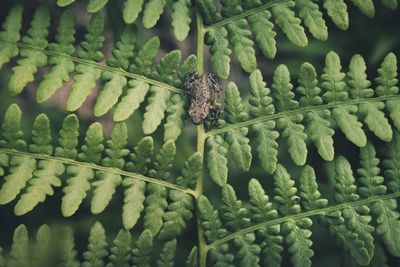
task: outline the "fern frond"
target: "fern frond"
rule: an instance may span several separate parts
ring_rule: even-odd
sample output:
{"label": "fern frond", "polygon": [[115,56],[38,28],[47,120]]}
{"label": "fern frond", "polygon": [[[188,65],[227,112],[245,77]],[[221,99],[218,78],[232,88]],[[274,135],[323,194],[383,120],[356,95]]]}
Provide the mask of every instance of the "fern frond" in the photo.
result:
{"label": "fern frond", "polygon": [[131,257],[130,252],[131,254],[131,235],[129,231],[121,230],[120,230],[115,238],[113,242],[114,246],[110,248],[110,253],[109,257],[110,263],[107,264],[106,267],[128,267]]}
{"label": "fern frond", "polygon": [[[7,54],[4,63],[8,62],[10,58],[20,54],[19,65],[13,68],[14,72],[10,80],[9,90],[11,94],[20,94],[28,82],[34,81],[34,75],[40,67],[49,67],[39,84],[36,93],[36,102],[41,103],[47,101],[58,91],[66,86],[68,81],[73,80],[65,108],[69,111],[75,111],[81,107],[96,88],[99,80],[104,82],[94,106],[93,112],[94,116],[102,116],[108,113],[115,106],[112,117],[116,121],[123,121],[132,115],[141,105],[146,106],[144,117],[143,129],[146,134],[154,133],[167,112],[169,116],[165,130],[166,139],[176,139],[180,134],[185,114],[182,88],[187,75],[194,70],[196,63],[196,56],[191,55],[181,64],[181,54],[179,50],[175,50],[168,53],[158,63],[154,62],[159,51],[160,41],[158,37],[151,38],[142,46],[138,46],[136,40],[136,27],[128,25],[123,31],[120,40],[115,43],[111,56],[105,59],[103,54],[104,34],[104,17],[98,13],[93,15],[86,30],[84,41],[79,43],[79,48],[75,53],[75,29],[74,16],[71,11],[67,10],[60,16],[55,40],[48,45],[47,28],[50,23],[49,13],[45,6],[39,7],[27,35],[23,37],[21,42],[14,35],[19,35],[22,13],[21,7],[18,6],[11,10],[9,18],[4,24],[5,30],[0,37],[0,41],[4,43],[2,51]],[[147,103],[143,103],[149,91],[151,92]],[[8,26],[12,21],[16,25]],[[181,11],[178,16],[184,15]],[[187,7],[188,12],[193,11]],[[191,5],[185,0],[186,4]],[[146,6],[150,5],[149,1]]]}
{"label": "fern frond", "polygon": [[176,239],[172,239],[172,240],[165,243],[161,253],[160,256],[159,260],[157,260],[157,266],[160,267],[172,267],[174,266],[174,262],[176,247],[177,242]]}
{"label": "fern frond", "polygon": [[29,242],[28,231],[25,225],[20,225],[15,229],[13,237],[13,241],[10,253],[10,258],[7,263],[7,266],[16,267],[26,267],[30,266],[30,259]]}
{"label": "fern frond", "polygon": [[[226,79],[230,73],[230,51],[228,47],[228,41],[234,48],[236,57],[244,71],[251,73],[256,69],[257,62],[254,53],[254,44],[249,37],[254,36],[261,51],[268,58],[274,58],[276,54],[276,30],[274,26],[278,26],[290,41],[297,46],[303,47],[308,45],[308,38],[302,25],[307,27],[312,36],[316,39],[324,41],[328,39],[328,23],[323,14],[322,7],[326,10],[328,15],[335,25],[342,30],[347,30],[349,26],[349,19],[348,4],[354,5],[366,16],[371,17],[375,16],[375,7],[372,0],[365,1],[359,0],[325,0],[321,1],[309,0],[286,0],[264,1],[220,1],[220,11],[212,0],[197,0],[196,4],[205,24],[206,37],[204,43],[210,46],[211,61],[214,72],[222,79]],[[383,0],[383,4],[389,8],[396,9],[397,5],[396,1]]]}
{"label": "fern frond", "polygon": [[89,241],[87,251],[83,253],[83,257],[85,260],[82,265],[83,267],[96,266],[105,266],[104,262],[104,258],[108,255],[107,249],[107,245],[105,231],[101,223],[97,222],[93,225],[90,231]]}
{"label": "fern frond", "polygon": [[141,266],[145,267],[146,266],[150,266],[149,261],[150,263],[150,255],[151,249],[153,246],[153,236],[150,230],[144,230],[140,235],[134,246],[134,248],[132,251],[133,256],[132,257],[132,263],[136,266]]}
{"label": "fern frond", "polygon": [[26,49],[21,49],[20,53],[22,57],[18,62],[17,66],[13,67],[13,73],[8,84],[8,92],[12,95],[16,95],[20,93],[28,83],[34,81],[34,74],[37,72],[38,68],[45,66],[47,63],[47,55],[43,54],[40,50],[46,48],[48,44],[47,40],[48,30],[50,23],[50,16],[48,6],[43,5],[38,7],[32,20],[30,29],[28,31],[28,35],[22,38],[22,42],[26,45],[36,48],[38,50]]}
{"label": "fern frond", "polygon": [[18,55],[19,51],[15,43],[20,40],[20,31],[22,24],[22,13],[23,9],[21,5],[17,5],[10,10],[8,15],[6,19],[2,25],[3,31],[0,32],[0,39],[10,41],[0,48],[0,68],[6,63],[8,63],[10,59]]}
{"label": "fern frond", "polygon": [[[232,81],[228,85],[226,91],[226,105],[224,109],[225,117],[218,124],[216,128],[208,131],[206,144],[207,156],[206,160],[210,175],[217,184],[223,186],[227,180],[228,153],[232,155],[232,159],[241,170],[246,170],[250,168],[252,156],[251,152],[253,144],[249,145],[247,136],[254,135],[256,141],[254,145],[263,168],[271,174],[275,171],[278,155],[276,139],[280,136],[286,141],[291,158],[296,165],[303,166],[306,162],[308,152],[307,141],[311,140],[316,147],[321,158],[327,161],[333,160],[335,155],[333,136],[338,128],[343,132],[348,140],[360,147],[364,147],[368,141],[363,125],[367,126],[379,139],[385,142],[391,142],[393,134],[392,125],[397,126],[397,119],[400,115],[398,96],[397,63],[396,56],[392,53],[386,56],[378,72],[376,80],[376,90],[367,78],[365,60],[359,55],[354,56],[349,65],[349,73],[343,73],[340,57],[333,51],[326,55],[324,72],[319,80],[316,69],[309,63],[301,64],[296,92],[288,69],[285,65],[278,66],[274,73],[273,82],[271,86],[272,94],[266,85],[259,70],[252,72],[249,78],[251,96],[248,101],[248,105],[244,105],[236,85]],[[385,109],[390,114],[391,122],[385,113]]]}

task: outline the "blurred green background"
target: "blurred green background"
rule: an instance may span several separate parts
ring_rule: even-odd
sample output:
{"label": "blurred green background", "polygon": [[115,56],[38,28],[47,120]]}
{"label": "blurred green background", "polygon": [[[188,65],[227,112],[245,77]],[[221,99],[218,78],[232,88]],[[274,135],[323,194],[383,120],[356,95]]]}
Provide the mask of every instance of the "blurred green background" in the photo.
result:
{"label": "blurred green background", "polygon": [[[333,25],[325,14],[329,30],[329,39],[325,42],[317,41],[309,35],[309,45],[305,48],[300,48],[293,45],[277,30],[278,54],[274,61],[267,59],[258,51],[258,66],[262,71],[265,80],[270,87],[275,68],[280,64],[286,64],[291,71],[294,85],[300,65],[306,61],[314,65],[319,75],[322,73],[326,53],[334,50],[342,59],[343,71],[347,73],[347,66],[352,56],[357,53],[361,54],[367,62],[369,79],[373,80],[377,74],[376,70],[388,52],[394,52],[400,56],[400,10],[394,11],[384,8],[379,1],[375,1],[377,15],[372,19],[368,18],[350,4],[349,6],[350,26],[347,31],[342,31]],[[75,215],[70,218],[63,218],[60,209],[62,190],[58,188],[55,194],[28,214],[18,218],[12,213],[16,201],[4,206],[0,206],[0,245],[9,249],[13,231],[21,223],[26,224],[33,234],[41,224],[68,224],[73,227],[79,251],[85,250],[89,229],[97,219],[102,222],[111,240],[122,226],[121,219],[121,209],[123,201],[123,193],[120,187],[110,206],[101,215],[91,215],[89,208],[90,195]],[[43,111],[50,117],[55,138],[66,114],[65,108],[66,96],[70,86],[66,86],[46,103],[41,105],[37,104],[34,97],[37,82],[30,84],[18,97],[10,97],[7,93],[7,85],[11,71],[11,67],[15,65],[15,60],[0,70],[0,106],[1,122],[5,109],[12,103],[18,103],[23,111],[23,127],[26,138],[30,138],[30,132],[34,117]],[[174,49],[180,49],[185,57],[195,52],[196,42],[195,27],[193,23],[189,38],[183,42],[175,41],[170,26],[170,17],[164,14],[154,29],[148,31],[139,25],[138,44],[143,43],[149,38],[155,35],[160,36],[161,48],[158,59],[165,53]],[[314,243],[314,266],[338,266],[351,265],[343,251],[325,229],[314,223],[312,239]],[[257,156],[253,154],[253,166],[249,172],[243,173],[230,163],[229,178],[228,182],[234,187],[240,199],[247,200],[247,184],[251,177],[259,178],[269,195],[273,196],[272,178],[260,167]],[[56,6],[55,1],[16,1],[2,0],[0,8],[0,21],[4,21],[5,16],[13,4],[22,3],[24,7],[24,26],[21,33],[25,34],[35,8],[41,3],[46,3],[51,9],[53,27],[50,32],[50,41],[54,36],[56,22],[63,9]],[[124,26],[121,16],[121,1],[111,0],[103,12],[107,17],[105,55],[110,55],[114,40],[118,38]],[[178,173],[185,160],[195,151],[196,129],[188,120],[183,133],[177,143],[177,153],[174,172]],[[78,112],[81,123],[80,133],[84,133],[90,123],[97,120],[101,121],[107,134],[111,131],[113,123],[109,114],[99,118],[93,117],[92,110],[97,91]],[[336,155],[345,155],[351,161],[354,171],[358,165],[358,149],[344,138],[343,134],[338,131],[334,137]],[[309,144],[308,163],[316,169],[322,192],[327,192],[329,198],[328,181],[326,173],[326,163],[322,161],[313,145]],[[191,225],[178,243],[177,255],[180,260],[187,255],[190,249],[197,241],[196,225],[192,219]],[[88,1],[78,1],[72,6],[77,18],[77,45],[82,39],[90,16],[85,10]],[[248,74],[243,72],[232,57],[232,70],[229,80],[237,83],[244,99],[248,98]],[[130,136],[129,140],[132,146],[143,136],[141,127],[143,108],[127,121]],[[279,141],[279,161],[286,166],[294,178],[298,178],[298,169],[290,159],[285,142]],[[220,189],[206,176],[205,181],[205,194],[218,206],[220,196]],[[162,143],[163,126],[153,135],[158,149]],[[383,144],[366,131],[378,151]],[[43,68],[36,74],[36,81],[40,81],[47,69]],[[206,70],[211,71],[208,58],[208,49],[206,49]],[[139,230],[134,230],[133,238],[137,238]],[[391,266],[398,266],[394,262],[391,258]],[[287,256],[284,265],[289,265]],[[221,81],[225,86],[227,81]]]}

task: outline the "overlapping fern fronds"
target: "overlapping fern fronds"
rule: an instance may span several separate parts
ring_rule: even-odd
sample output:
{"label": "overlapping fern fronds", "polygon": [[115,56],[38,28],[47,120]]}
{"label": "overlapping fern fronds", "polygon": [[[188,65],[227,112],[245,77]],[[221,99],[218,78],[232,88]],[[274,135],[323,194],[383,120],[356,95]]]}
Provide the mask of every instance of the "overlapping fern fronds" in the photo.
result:
{"label": "overlapping fern fronds", "polygon": [[222,187],[222,207],[217,211],[205,196],[201,196],[198,203],[205,236],[208,243],[209,259],[210,266],[234,266],[234,262],[242,266],[281,266],[284,248],[289,252],[292,265],[300,267],[311,266],[313,251],[311,225],[316,222],[324,226],[337,240],[350,255],[352,260],[363,266],[368,266],[374,255],[375,243],[379,242],[378,236],[382,239],[388,251],[395,257],[400,257],[400,217],[397,199],[400,195],[400,182],[398,161],[400,154],[400,134],[395,130],[393,141],[387,144],[383,154],[382,171],[373,144],[367,143],[360,151],[360,167],[357,171],[358,179],[354,177],[352,168],[345,157],[337,156],[329,167],[333,195],[322,197],[319,191],[315,171],[310,165],[303,166],[300,174],[293,179],[283,165],[278,164],[273,175],[275,195],[271,200],[257,179],[251,179],[248,188],[250,199],[249,205],[244,205],[236,196],[234,189],[229,184]]}
{"label": "overlapping fern fronds", "polygon": [[[307,141],[313,142],[324,161],[332,161],[335,155],[333,136],[338,129],[343,132],[347,139],[358,147],[364,147],[367,143],[366,128],[384,142],[392,141],[393,131],[392,125],[400,131],[400,100],[397,75],[397,60],[393,52],[387,55],[380,67],[374,85],[369,81],[366,72],[366,65],[362,56],[356,54],[351,60],[347,74],[343,72],[339,56],[331,51],[326,57],[324,70],[320,78],[312,65],[306,62],[302,65],[299,72],[298,86],[294,89],[288,68],[284,65],[278,66],[275,72],[271,88],[267,87],[259,70],[252,72],[249,78],[251,95],[248,105],[243,104],[237,87],[232,81],[227,85],[226,94],[225,120],[220,120],[218,129],[211,130],[207,133],[208,137],[206,144],[207,150],[207,163],[211,176],[216,183],[222,186],[226,183],[228,175],[228,154],[242,172],[249,170],[252,162],[252,147],[255,147],[263,169],[272,174],[276,169],[278,158],[278,146],[277,139],[280,137],[287,142],[289,154],[295,164],[302,166],[306,163],[308,150]],[[255,142],[251,144],[248,136],[250,131],[255,137]]]}
{"label": "overlapping fern fronds", "polygon": [[[274,58],[277,52],[276,39],[276,29],[279,28],[293,44],[302,47],[307,46],[308,40],[305,29],[306,27],[313,37],[322,41],[327,40],[328,36],[327,22],[323,15],[322,8],[326,11],[328,16],[339,29],[346,30],[349,26],[349,20],[348,5],[354,5],[364,14],[369,17],[375,17],[375,5],[373,0],[325,0],[321,1],[311,0],[248,0],[244,1],[234,0],[220,0],[221,10],[217,9],[217,3],[213,0],[196,0],[196,5],[205,23],[205,43],[210,46],[211,60],[214,72],[222,79],[228,78],[230,71],[230,56],[232,52],[228,45],[231,44],[236,57],[243,70],[250,73],[257,69],[257,63],[254,39],[262,53],[268,58]],[[397,9],[397,0],[381,0],[380,2],[390,9]]]}
{"label": "overlapping fern fronds", "polygon": [[103,46],[104,40],[104,17],[99,14],[92,15],[84,40],[79,44],[80,48],[75,50],[74,44],[75,26],[73,11],[67,10],[61,15],[54,42],[48,44],[48,28],[50,24],[49,9],[45,6],[40,6],[36,11],[27,34],[19,43],[22,18],[22,6],[15,6],[10,12],[3,25],[3,30],[0,34],[0,41],[5,44],[0,49],[0,67],[18,55],[20,55],[8,85],[8,90],[11,95],[20,94],[29,83],[34,81],[34,76],[40,67],[50,66],[49,71],[45,74],[36,91],[36,100],[40,103],[47,101],[54,93],[65,85],[73,77],[73,84],[67,100],[66,107],[67,111],[75,111],[83,105],[88,96],[92,94],[98,82],[103,81],[103,85],[97,98],[93,112],[95,116],[101,116],[107,113],[115,106],[113,113],[113,121],[123,121],[135,112],[148,96],[142,131],[146,134],[151,134],[156,130],[167,112],[166,139],[176,139],[180,134],[183,120],[185,116],[183,92],[180,88],[185,77],[196,67],[196,59],[195,55],[189,56],[181,65],[181,53],[178,49],[167,53],[158,64],[152,63],[159,52],[160,42],[158,37],[150,38],[139,50],[136,45],[136,30],[134,26],[127,26],[113,49],[111,57],[106,59],[104,64]]}
{"label": "overlapping fern fronds", "polygon": [[[75,245],[73,230],[68,226],[59,226],[49,227],[47,224],[40,226],[36,233],[35,239],[29,239],[28,230],[25,225],[21,225],[16,228],[14,232],[12,245],[10,251],[2,251],[0,247],[0,260],[1,266],[18,267],[40,266],[43,267],[62,266],[75,267],[81,266],[88,267],[99,266],[116,267],[139,266],[173,266],[177,263],[175,258],[176,246],[176,239],[171,240],[164,243],[157,259],[153,260],[150,256],[152,252],[154,253],[157,249],[154,245],[152,236],[149,230],[145,230],[137,237],[131,235],[131,232],[121,229],[110,244],[107,243],[106,234],[105,230],[100,222],[96,222],[91,228],[86,251],[82,252],[78,252]],[[197,254],[197,247],[193,247],[187,258],[185,266],[190,267],[196,266]],[[79,260],[82,256],[83,261]]]}
{"label": "overlapping fern fronds", "polygon": [[58,139],[52,140],[50,121],[45,114],[38,115],[33,124],[32,139],[28,144],[23,138],[23,133],[20,129],[21,111],[16,104],[12,104],[6,112],[0,137],[0,156],[1,176],[5,176],[0,188],[0,204],[4,205],[18,199],[14,208],[15,215],[24,215],[52,195],[57,187],[62,187],[64,192],[61,204],[62,214],[67,217],[72,216],[78,209],[87,196],[89,191],[93,191],[90,203],[90,209],[93,214],[101,213],[108,207],[118,186],[123,186],[125,195],[121,213],[123,226],[127,229],[132,229],[144,213],[144,228],[149,230],[153,236],[169,240],[181,234],[186,226],[186,222],[192,218],[193,200],[195,179],[201,171],[202,157],[198,152],[194,153],[181,168],[181,175],[171,174],[171,170],[176,151],[174,142],[170,140],[163,145],[158,153],[154,155],[153,139],[147,136],[141,139],[133,148],[127,147],[128,134],[126,125],[122,123],[116,124],[112,131],[110,139],[104,142],[102,126],[97,122],[90,125],[86,132],[84,144],[78,144],[78,135],[79,121],[75,115],[69,115],[65,118]]}
{"label": "overlapping fern fronds", "polygon": [[[153,28],[161,18],[159,17],[169,9],[171,10],[171,23],[175,37],[180,41],[185,40],[189,34],[190,26],[194,12],[191,0],[174,0],[172,4],[165,0],[124,0],[122,12],[124,22],[128,24],[135,23],[140,15],[142,15],[142,23],[145,28]],[[95,13],[101,10],[108,2],[108,0],[90,0],[87,6],[87,11],[91,13]],[[57,4],[63,7],[72,4],[76,0],[58,0]]]}

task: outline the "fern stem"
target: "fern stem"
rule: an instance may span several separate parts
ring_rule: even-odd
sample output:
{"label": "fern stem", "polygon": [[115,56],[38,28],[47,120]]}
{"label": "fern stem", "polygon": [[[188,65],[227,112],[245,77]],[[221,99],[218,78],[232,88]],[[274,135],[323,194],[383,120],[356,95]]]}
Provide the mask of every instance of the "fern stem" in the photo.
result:
{"label": "fern stem", "polygon": [[[201,15],[198,12],[196,15],[197,37],[197,72],[201,75],[204,71],[204,36],[205,34],[204,27]],[[202,267],[206,266],[208,248],[204,238],[203,229],[202,229],[198,207],[196,204],[197,209],[196,212],[196,218],[198,239],[199,257],[199,266]],[[204,147],[205,143],[206,135],[203,124],[197,126],[197,150],[204,160]],[[203,194],[203,177],[202,173],[197,177],[195,193],[196,201],[197,202],[199,197]]]}
{"label": "fern stem", "polygon": [[84,162],[80,162],[73,160],[65,158],[51,156],[43,154],[35,154],[9,149],[4,148],[0,148],[0,153],[5,153],[5,154],[21,156],[26,157],[43,160],[48,160],[70,165],[87,167],[91,169],[113,174],[121,175],[122,176],[144,181],[150,183],[156,184],[168,188],[173,189],[195,196],[197,195],[196,192],[190,189],[180,187],[180,186],[160,180],[152,178],[147,177],[139,174],[125,171],[123,171],[117,168],[107,167],[102,166],[91,163]]}
{"label": "fern stem", "polygon": [[204,44],[204,36],[205,34],[203,22],[200,14],[198,13],[196,14],[197,34],[197,73],[202,74],[204,71]]}
{"label": "fern stem", "polygon": [[347,208],[370,204],[379,201],[398,198],[400,197],[400,192],[396,192],[391,194],[376,196],[349,203],[344,203],[320,209],[313,210],[294,215],[291,215],[268,221],[256,224],[228,235],[220,239],[215,241],[207,246],[208,250],[216,248],[222,244],[230,241],[237,237],[253,232],[259,229],[266,228],[292,220],[294,221],[318,215],[325,215],[332,212],[345,209]]}
{"label": "fern stem", "polygon": [[229,124],[221,128],[212,130],[206,133],[206,137],[221,134],[227,132],[231,130],[249,126],[259,122],[274,120],[285,117],[289,117],[298,114],[303,114],[307,113],[311,111],[315,111],[334,108],[340,106],[354,105],[358,105],[364,103],[386,101],[394,99],[399,99],[400,95],[393,95],[389,96],[385,96],[372,98],[364,99],[359,98],[348,101],[337,102],[315,106],[309,106],[289,111],[285,111],[271,115],[263,116],[238,123],[234,124]]}
{"label": "fern stem", "polygon": [[255,14],[263,11],[281,3],[290,2],[290,0],[273,0],[266,3],[264,4],[255,8],[249,9],[236,15],[230,17],[205,27],[204,30],[206,32],[216,28],[222,27],[228,25],[228,24],[241,19]]}
{"label": "fern stem", "polygon": [[114,73],[120,74],[126,77],[141,81],[153,85],[169,90],[173,92],[183,94],[183,90],[172,86],[171,85],[154,80],[141,75],[129,72],[122,69],[111,67],[100,63],[96,63],[92,61],[78,58],[64,53],[61,53],[44,49],[42,49],[22,43],[18,42],[16,43],[5,40],[0,39],[0,42],[16,45],[17,47],[26,49],[31,50],[39,51],[49,56],[54,56],[63,57],[77,63],[95,67],[95,68]]}

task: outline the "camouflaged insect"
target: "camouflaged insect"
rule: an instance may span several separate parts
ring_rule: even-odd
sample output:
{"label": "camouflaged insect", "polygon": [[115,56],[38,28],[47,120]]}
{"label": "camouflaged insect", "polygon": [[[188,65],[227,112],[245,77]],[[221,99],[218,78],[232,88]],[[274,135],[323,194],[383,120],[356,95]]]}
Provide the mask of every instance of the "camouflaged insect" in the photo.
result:
{"label": "camouflaged insect", "polygon": [[187,77],[184,85],[189,95],[190,99],[190,107],[188,113],[191,120],[195,125],[202,123],[208,116],[213,125],[218,119],[220,111],[220,107],[216,104],[218,99],[219,101],[222,90],[219,84],[218,78],[214,74],[210,73],[200,75],[195,72],[193,72]]}

